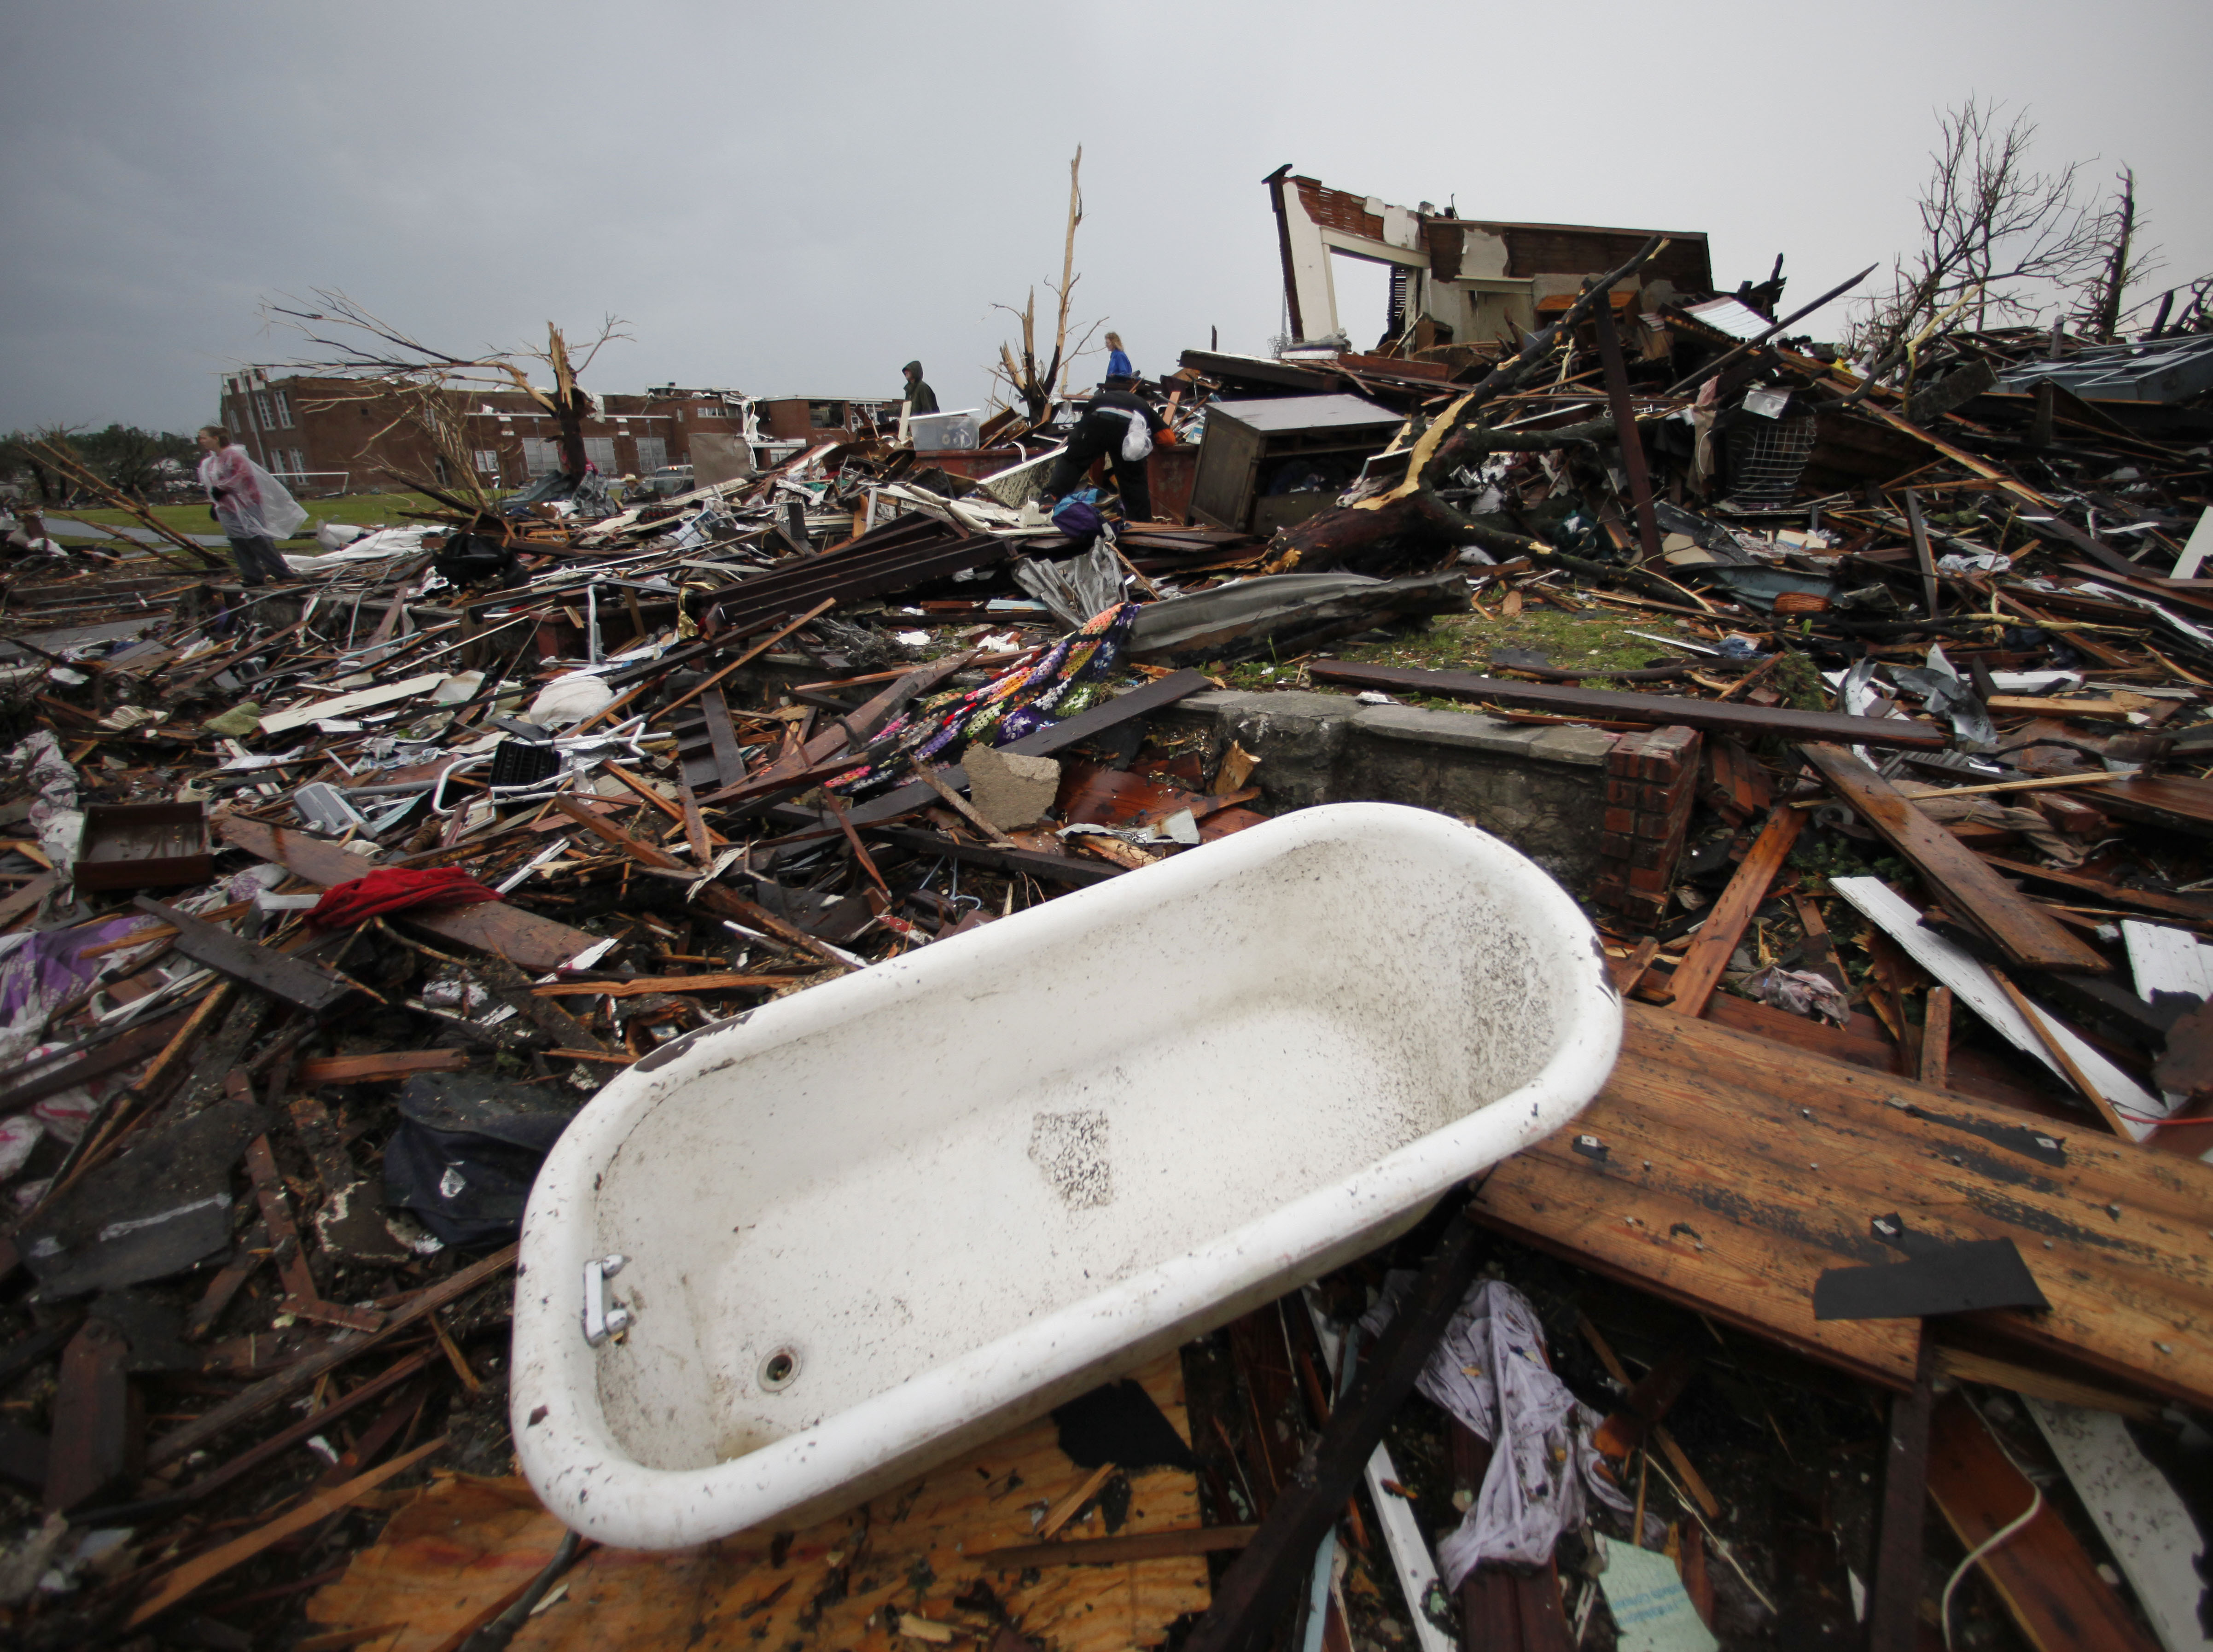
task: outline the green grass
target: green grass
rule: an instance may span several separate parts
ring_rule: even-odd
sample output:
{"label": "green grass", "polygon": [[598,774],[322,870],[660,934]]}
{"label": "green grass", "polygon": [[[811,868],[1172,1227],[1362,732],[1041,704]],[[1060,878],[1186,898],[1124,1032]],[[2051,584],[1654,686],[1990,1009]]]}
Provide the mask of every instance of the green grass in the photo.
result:
{"label": "green grass", "polygon": [[[295,540],[311,537],[318,522],[331,521],[369,527],[407,525],[409,512],[436,512],[443,509],[424,495],[409,492],[371,493],[301,501],[310,514]],[[155,505],[150,508],[155,518],[174,529],[190,534],[212,534],[219,532],[204,503]],[[57,512],[69,519],[106,527],[135,526],[137,520],[122,510],[102,509]],[[65,539],[70,536],[58,533],[56,539]]]}
{"label": "green grass", "polygon": [[1513,649],[1539,653],[1558,669],[1638,668],[1670,651],[1662,645],[1628,633],[1633,629],[1661,637],[1675,634],[1674,620],[1661,616],[1624,616],[1618,613],[1595,610],[1573,615],[1552,608],[1531,607],[1512,619],[1487,619],[1473,614],[1437,619],[1424,631],[1351,650],[1347,657],[1371,663],[1428,669],[1487,671],[1493,650]]}
{"label": "green grass", "polygon": [[[1420,669],[1469,671],[1487,675],[1493,650],[1516,649],[1541,654],[1558,669],[1639,668],[1669,652],[1663,644],[1628,634],[1631,629],[1664,637],[1675,633],[1676,622],[1668,617],[1595,611],[1572,615],[1550,607],[1532,607],[1513,619],[1487,619],[1473,614],[1436,618],[1423,629],[1395,634],[1387,641],[1333,651],[1338,657],[1373,664]],[[1284,685],[1291,680],[1295,668],[1269,669],[1265,659],[1231,666],[1221,674],[1233,687],[1255,689]],[[1316,685],[1325,692],[1348,692]],[[1437,699],[1439,706],[1458,704]]]}

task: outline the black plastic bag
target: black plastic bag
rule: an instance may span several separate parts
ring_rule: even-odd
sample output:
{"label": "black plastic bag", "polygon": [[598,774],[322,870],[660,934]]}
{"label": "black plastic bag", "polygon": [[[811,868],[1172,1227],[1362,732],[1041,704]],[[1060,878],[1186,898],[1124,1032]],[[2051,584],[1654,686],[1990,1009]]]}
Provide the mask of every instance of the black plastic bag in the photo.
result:
{"label": "black plastic bag", "polygon": [[432,560],[436,572],[454,585],[466,587],[503,579],[516,568],[517,555],[510,546],[479,535],[462,533],[451,536]]}
{"label": "black plastic bag", "polygon": [[575,1109],[529,1088],[472,1073],[418,1075],[406,1082],[398,1099],[403,1121],[386,1146],[382,1167],[387,1203],[412,1211],[435,1235],[449,1245],[471,1247],[506,1241],[518,1233],[528,1193],[540,1164],[575,1114]]}

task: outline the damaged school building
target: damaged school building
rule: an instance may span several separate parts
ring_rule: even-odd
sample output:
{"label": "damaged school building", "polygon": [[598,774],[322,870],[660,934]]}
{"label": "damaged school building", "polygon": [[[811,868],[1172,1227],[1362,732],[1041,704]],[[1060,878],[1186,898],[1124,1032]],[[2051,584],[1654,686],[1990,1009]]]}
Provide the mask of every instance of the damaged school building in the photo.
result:
{"label": "damaged school building", "polygon": [[599,476],[645,478],[704,463],[712,472],[737,473],[759,462],[778,462],[832,435],[850,438],[898,426],[897,403],[812,396],[753,397],[732,391],[666,387],[640,393],[602,395],[569,428],[545,399],[523,391],[449,390],[438,393],[461,435],[466,471],[441,450],[412,413],[409,398],[394,392],[371,393],[352,380],[247,370],[223,377],[219,421],[258,463],[305,496],[334,495],[391,485],[393,478],[421,474],[447,486],[466,480],[491,488],[516,488],[569,466],[565,441]]}
{"label": "damaged school building", "polygon": [[[0,969],[0,1614],[12,1644],[397,1652],[692,1645],[805,1652],[1481,1652],[1518,1648],[2204,1648],[2213,1316],[2213,331],[1944,326],[1853,357],[1795,329],[1841,287],[1726,281],[1698,233],[1497,223],[1357,197],[1283,170],[1270,178],[1292,337],[1267,357],[1192,348],[1135,384],[902,425],[899,405],[678,389],[596,397],[270,369],[231,375],[223,418],[265,472],[393,472],[424,492],[368,533],[302,512],[269,585],[46,442],[4,570]],[[1387,316],[1339,301],[1344,259],[1388,269]],[[692,462],[672,493],[602,485]]]}

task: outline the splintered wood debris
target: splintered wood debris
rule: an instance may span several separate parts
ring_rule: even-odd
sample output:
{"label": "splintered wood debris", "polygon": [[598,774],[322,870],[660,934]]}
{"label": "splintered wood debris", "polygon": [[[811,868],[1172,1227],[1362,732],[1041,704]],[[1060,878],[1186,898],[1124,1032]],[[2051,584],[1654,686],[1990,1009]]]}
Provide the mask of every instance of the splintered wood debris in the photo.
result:
{"label": "splintered wood debris", "polygon": [[[1710,298],[1653,278],[1656,241],[1558,300],[1515,345],[1436,338],[1266,361],[1200,350],[1143,393],[1161,423],[1146,520],[1121,510],[1114,465],[1088,478],[1115,538],[1037,496],[1070,430],[1003,411],[959,454],[847,430],[679,496],[614,502],[594,479],[561,476],[491,511],[452,499],[381,553],[318,558],[268,588],[230,582],[191,538],[10,564],[0,601],[9,759],[0,809],[0,921],[10,1021],[0,1090],[0,1619],[18,1644],[455,1648],[515,1607],[517,1644],[1107,1651],[1191,1637],[1204,1648],[1608,1645],[1633,1594],[1737,1646],[1832,1643],[1970,1618],[1982,1645],[2133,1644],[2182,1619],[2167,1576],[2099,1487],[2198,1519],[2146,1478],[2188,1473],[2213,1394],[2213,676],[2206,402],[2081,399],[2049,367],[2098,344],[2039,330],[1952,328],[1872,380],[1804,338],[1717,330]],[[1585,1113],[1389,1247],[1143,1369],[1188,1463],[1131,1472],[1041,1421],[820,1525],[664,1557],[592,1550],[531,1594],[561,1534],[515,1473],[505,1407],[514,1236],[533,1161],[469,1157],[472,1120],[530,1119],[546,1141],[607,1081],[684,1033],[1186,853],[1316,799],[1263,713],[1195,735],[1219,690],[1334,692],[1604,732],[1585,798],[1597,870],[1577,887],[1629,1009],[1621,1062]],[[1541,1565],[1481,1565],[1448,1588],[1433,1545],[1493,1496],[1508,1458],[1411,1389],[1463,1291],[1509,1281],[1551,1334],[1528,1350],[1591,1409],[1606,1486]],[[1823,1278],[1886,1268],[1960,1311],[1821,1314]],[[1678,1593],[1602,1577],[1608,1545],[1656,1551]],[[1606,627],[1608,658],[1531,649],[1552,624]],[[2036,1300],[1966,1265],[2009,1246]],[[1406,1327],[1348,1332],[1389,1289]],[[2129,1419],[2127,1457],[2083,1417]],[[1774,321],[1781,282],[1739,304]]]}

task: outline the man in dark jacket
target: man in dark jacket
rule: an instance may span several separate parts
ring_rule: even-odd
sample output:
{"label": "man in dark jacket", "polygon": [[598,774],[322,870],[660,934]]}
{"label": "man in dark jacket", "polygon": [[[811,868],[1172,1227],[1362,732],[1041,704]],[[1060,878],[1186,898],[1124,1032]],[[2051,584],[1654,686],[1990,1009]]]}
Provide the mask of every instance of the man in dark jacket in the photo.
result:
{"label": "man in dark jacket", "polygon": [[1126,521],[1135,522],[1153,518],[1146,460],[1154,444],[1174,444],[1175,436],[1155,410],[1133,393],[1131,380],[1118,376],[1106,378],[1101,390],[1093,395],[1070,435],[1067,446],[1049,473],[1041,492],[1047,506],[1077,487],[1094,462],[1103,456],[1109,460]]}
{"label": "man in dark jacket", "polygon": [[904,367],[905,386],[903,399],[907,404],[910,417],[935,413],[940,411],[938,400],[933,390],[924,380],[922,364],[918,361],[911,361]]}

